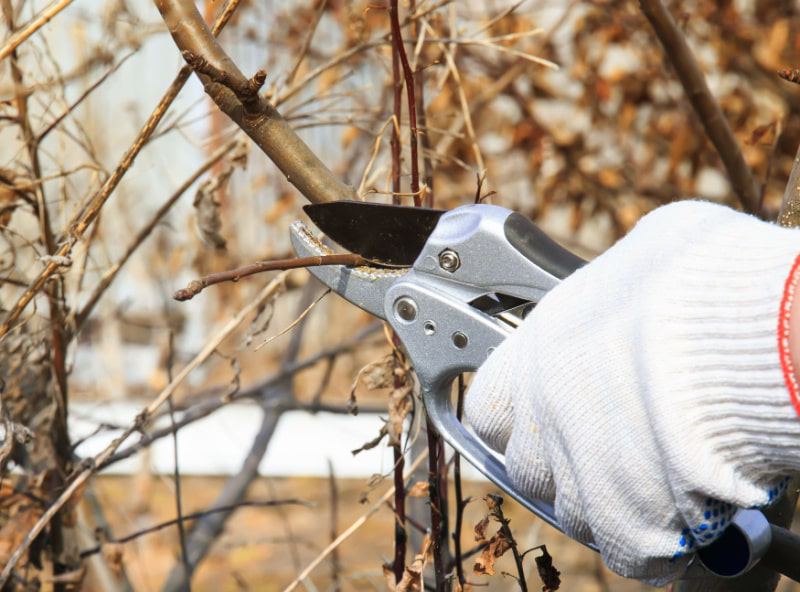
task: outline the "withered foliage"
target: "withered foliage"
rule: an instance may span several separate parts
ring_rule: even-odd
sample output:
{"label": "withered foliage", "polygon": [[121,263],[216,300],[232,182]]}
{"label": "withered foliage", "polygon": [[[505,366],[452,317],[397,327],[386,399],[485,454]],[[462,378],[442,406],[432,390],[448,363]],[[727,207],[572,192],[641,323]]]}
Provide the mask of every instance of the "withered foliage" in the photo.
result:
{"label": "withered foliage", "polygon": [[[543,584],[542,592],[556,592],[560,586],[560,573],[553,564],[553,560],[544,545],[537,546],[523,553],[519,553],[509,525],[510,521],[503,513],[502,506],[504,499],[498,495],[490,494],[484,497],[489,512],[474,527],[475,540],[483,546],[480,556],[475,560],[473,567],[474,575],[496,575],[495,562],[508,551],[512,550],[518,571],[516,577],[522,590],[526,590],[522,561],[528,552],[539,550],[540,554],[535,559],[538,574]],[[497,531],[490,537],[486,536],[491,520],[499,524]]]}
{"label": "withered foliage", "polygon": [[559,588],[561,583],[560,578],[560,573],[553,564],[552,558],[548,552],[546,546],[542,545],[539,549],[542,553],[535,557],[535,561],[539,575],[543,583],[542,592],[556,592]]}
{"label": "withered foliage", "polygon": [[[1,1],[0,36],[0,375],[4,379],[3,406],[8,413],[3,445],[0,514],[0,566],[4,566],[47,506],[64,491],[81,459],[69,432],[75,404],[132,401],[143,407],[169,382],[167,335],[174,335],[176,371],[212,340],[215,328],[244,308],[259,291],[259,278],[217,287],[190,305],[173,305],[168,295],[189,279],[257,260],[292,256],[285,230],[305,202],[294,184],[259,154],[244,167],[244,154],[228,144],[234,136],[253,144],[202,93],[183,61],[152,3],[108,0],[60,11],[67,3]],[[589,255],[601,251],[652,208],[672,200],[698,196],[736,205],[719,162],[637,4],[615,0],[555,4],[470,2],[401,3],[400,20],[408,57],[418,83],[422,193],[443,209],[474,201],[476,175],[486,179],[479,195],[532,217],[557,238]],[[241,71],[263,85],[262,91],[333,173],[369,200],[391,200],[390,129],[399,130],[401,202],[411,204],[408,112],[394,119],[389,14],[375,3],[330,1],[305,3],[241,2],[220,40]],[[797,98],[800,26],[796,9],[779,0],[744,3],[679,0],[668,5],[693,48],[763,192],[762,216],[773,219],[800,139],[800,102]],[[265,433],[283,410],[304,404],[300,354],[329,363],[319,401],[344,410],[353,372],[339,377],[333,363],[345,348],[356,369],[377,356],[373,348],[338,347],[371,320],[353,308],[339,315],[315,314],[295,352],[281,339],[257,353],[224,343],[173,396],[189,417],[199,417],[244,393],[264,405]],[[21,589],[43,577],[74,577],[86,564],[67,551],[80,547],[74,524],[90,532],[121,504],[108,502],[88,516],[66,503],[16,563],[15,580]],[[165,573],[184,570],[177,541],[169,539],[139,556],[111,546],[104,551],[117,587],[184,589]],[[408,371],[388,355],[362,374],[368,391],[362,397],[387,405],[386,423],[377,439],[406,444],[403,428],[413,407]],[[475,533],[487,546],[480,570],[493,573],[496,558],[515,546],[509,536],[488,533],[489,517]],[[274,305],[277,326],[288,327],[307,279],[293,279]],[[298,568],[284,556],[295,547],[282,544],[274,564],[262,560],[268,581],[291,581]],[[217,568],[195,576],[202,587],[224,588],[229,572]],[[209,23],[237,3],[195,2]],[[126,517],[139,521],[148,496],[138,496]],[[142,431],[141,451],[155,432],[132,416],[129,423]],[[230,486],[242,496],[257,473],[253,470]],[[413,571],[394,584],[411,590],[418,580]],[[238,532],[230,544],[256,552]],[[84,585],[99,588],[97,575],[89,568]],[[375,540],[369,539],[369,565],[376,565]],[[246,328],[232,342],[249,344]],[[304,547],[293,558],[312,559]],[[358,410],[353,387],[349,410]]]}
{"label": "withered foliage", "polygon": [[[488,495],[484,498],[489,510],[488,514],[477,523],[474,528],[475,541],[486,546],[474,563],[473,568],[475,575],[492,575],[496,573],[494,567],[497,560],[516,544],[505,522],[501,507],[503,499],[496,495]],[[492,536],[487,538],[487,532],[491,519],[500,524],[499,528]]]}
{"label": "withered foliage", "polygon": [[426,535],[423,540],[422,547],[410,565],[405,566],[402,578],[395,584],[393,571],[391,565],[383,564],[383,570],[387,583],[387,588],[393,592],[415,592],[423,589],[423,573],[429,559],[430,554],[431,542],[430,536]]}

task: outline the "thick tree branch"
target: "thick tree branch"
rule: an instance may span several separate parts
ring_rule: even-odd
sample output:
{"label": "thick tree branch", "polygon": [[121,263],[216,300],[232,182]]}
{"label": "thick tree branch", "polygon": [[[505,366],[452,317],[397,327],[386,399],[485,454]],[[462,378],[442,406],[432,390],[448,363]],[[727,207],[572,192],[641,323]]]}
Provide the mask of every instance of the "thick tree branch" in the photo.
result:
{"label": "thick tree branch", "polygon": [[[254,92],[243,105],[240,92],[238,98],[235,90],[253,87],[251,82],[245,77],[215,39],[202,17],[191,0],[155,0],[156,4],[177,46],[185,55],[190,57],[189,63],[194,67],[201,64],[196,70],[206,92],[222,111],[254,141],[285,175],[287,179],[312,203],[317,203],[356,198],[355,190],[342,182],[327,168],[291,128],[270,102]],[[225,75],[219,76],[209,76],[214,72]]]}
{"label": "thick tree branch", "polygon": [[717,151],[724,165],[733,188],[744,210],[754,214],[758,213],[759,191],[730,126],[717,102],[707,85],[703,74],[685,38],[672,17],[660,0],[640,0],[641,9],[651,24],[680,80],[685,92],[707,135]]}

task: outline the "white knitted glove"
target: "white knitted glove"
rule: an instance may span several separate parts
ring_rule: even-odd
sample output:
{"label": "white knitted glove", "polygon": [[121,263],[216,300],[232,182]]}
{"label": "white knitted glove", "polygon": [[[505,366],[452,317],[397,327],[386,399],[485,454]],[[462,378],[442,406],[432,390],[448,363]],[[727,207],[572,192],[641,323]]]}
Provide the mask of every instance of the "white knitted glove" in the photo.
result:
{"label": "white knitted glove", "polygon": [[798,272],[794,262],[800,252],[800,231],[784,229],[718,205],[693,201],[664,206],[642,219],[626,238],[552,290],[477,372],[466,400],[466,416],[479,435],[505,456],[509,476],[527,497],[554,501],[559,521],[569,536],[598,545],[606,564],[619,574],[661,585],[682,575],[696,547],[709,544],[723,531],[736,507],[761,507],[778,498],[787,484],[786,475],[800,470],[800,421],[795,410],[798,390],[784,379],[793,373],[786,346],[787,325],[779,325],[779,317],[785,323]]}

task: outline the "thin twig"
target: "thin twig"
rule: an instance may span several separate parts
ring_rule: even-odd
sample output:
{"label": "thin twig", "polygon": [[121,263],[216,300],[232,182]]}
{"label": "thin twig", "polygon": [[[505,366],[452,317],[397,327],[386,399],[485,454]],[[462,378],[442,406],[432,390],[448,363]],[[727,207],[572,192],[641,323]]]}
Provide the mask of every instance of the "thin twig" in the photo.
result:
{"label": "thin twig", "polygon": [[287,326],[276,334],[264,340],[264,341],[254,348],[254,351],[257,351],[275,340],[290,331],[305,319],[310,312],[317,306],[321,300],[331,293],[332,289],[329,288],[324,291],[300,313],[298,317]]}
{"label": "thin twig", "polygon": [[[390,0],[389,10],[392,36],[393,60],[393,73],[396,73],[396,62],[394,56],[398,56],[402,67],[407,99],[410,134],[411,186],[412,195],[419,191],[419,174],[416,106],[414,76],[410,66],[403,42],[398,12],[398,0]],[[395,100],[397,100],[399,83],[395,77]],[[415,206],[421,206],[421,199],[415,195]],[[398,115],[397,103],[395,105],[395,114]],[[399,191],[398,187],[393,191]]]}
{"label": "thin twig", "polygon": [[175,292],[173,299],[180,301],[189,300],[209,286],[224,282],[236,282],[242,278],[251,275],[267,271],[295,269],[314,266],[335,265],[360,266],[365,265],[369,261],[358,255],[347,253],[348,254],[314,256],[281,260],[261,261],[239,268],[222,272],[218,272],[190,282],[188,286]]}
{"label": "thin twig", "polygon": [[240,143],[235,139],[219,149],[176,189],[139,232],[129,245],[125,252],[115,264],[105,272],[103,276],[95,286],[91,294],[75,317],[75,327],[80,328],[84,323],[101,297],[133,254],[150,235],[162,219],[171,209],[178,200],[200,177],[217,163]]}
{"label": "thin twig", "polygon": [[0,48],[0,61],[6,57],[38,30],[45,25],[55,16],[73,2],[73,0],[61,0],[53,3],[38,14],[36,18],[32,21],[24,28],[14,33],[2,48]]}
{"label": "thin twig", "polygon": [[299,52],[294,65],[290,71],[286,78],[286,84],[290,86],[299,68],[307,54],[312,40],[322,16],[327,6],[327,0],[322,0],[316,10],[314,16],[313,20],[310,26],[302,47]]}
{"label": "thin twig", "polygon": [[[424,97],[424,69],[418,66],[419,56],[425,41],[426,29],[419,26],[419,21],[415,20],[411,23],[411,34],[417,41],[414,53],[414,86],[415,90],[414,97],[416,113],[418,118],[417,128],[421,139],[423,160],[423,174],[426,191],[422,199],[422,207],[432,208],[434,203],[433,184],[433,165],[431,159],[432,148],[427,128],[427,118]],[[412,13],[416,10],[416,0],[410,0],[409,9]]]}
{"label": "thin twig", "polygon": [[57,513],[75,493],[81,489],[86,482],[96,471],[96,467],[101,466],[120,446],[134,432],[171,396],[190,373],[207,359],[216,349],[241,323],[251,313],[266,299],[282,286],[285,278],[285,273],[275,278],[262,290],[260,294],[229,321],[177,375],[139,415],[133,423],[117,438],[76,473],[64,490],[48,508],[25,536],[12,555],[0,575],[0,590],[4,586],[16,565],[36,538]]}
{"label": "thin twig", "polygon": [[447,562],[445,557],[447,549],[443,544],[446,539],[447,526],[444,522],[441,506],[442,502],[440,474],[441,468],[440,458],[443,453],[443,442],[430,420],[426,416],[429,457],[429,492],[430,504],[432,549],[434,564],[435,588],[437,592],[444,592],[446,585],[446,566]]}
{"label": "thin twig", "polygon": [[[399,123],[397,117],[393,114],[383,125],[376,136],[374,141],[372,153],[362,175],[361,181],[356,192],[360,196],[364,195],[366,188],[366,184],[370,173],[378,156],[382,138],[387,126],[391,124],[393,128],[393,139],[395,133],[398,133],[399,127]],[[394,148],[392,148],[392,154],[394,154]],[[393,156],[392,162],[396,162]],[[399,189],[399,178],[398,180],[398,191]],[[399,151],[398,156],[399,159]]]}
{"label": "thin twig", "polygon": [[759,191],[751,171],[744,158],[735,136],[718,103],[709,89],[704,76],[684,36],[672,16],[660,0],[640,0],[641,9],[653,28],[663,47],[666,55],[676,72],[697,116],[720,157],[730,179],[732,188],[746,212],[758,214]]}
{"label": "thin twig", "polygon": [[[125,153],[112,174],[90,201],[86,211],[78,211],[69,223],[69,239],[65,241],[54,255],[58,257],[66,257],[81,237],[96,219],[104,205],[112,194],[125,174],[132,165],[135,159],[149,139],[192,72],[188,64],[181,69],[141,129],[137,137]],[[21,314],[36,295],[59,268],[55,260],[46,266],[12,307],[0,327],[0,341],[14,327]],[[235,8],[241,0],[229,0],[229,4],[217,20],[212,31],[213,35],[217,35],[230,18]]]}
{"label": "thin twig", "polygon": [[[470,500],[464,500],[463,496],[461,476],[461,456],[458,452],[454,452],[454,482],[456,509],[455,523],[453,535],[455,556],[454,561],[457,579],[463,589],[466,582],[466,578],[464,573],[461,546],[461,535],[464,511]],[[456,417],[460,422],[463,415],[465,387],[463,374],[459,374],[457,381],[457,392]]]}
{"label": "thin twig", "polygon": [[[175,413],[173,397],[171,395],[167,400],[170,425],[173,429],[172,437],[173,441],[173,477],[175,489],[175,501],[177,517],[177,527],[181,551],[181,563],[186,573],[189,574],[189,562],[183,516],[182,503],[182,494],[178,450],[178,433],[175,427]],[[174,333],[170,330],[168,345],[168,356],[166,365],[167,369],[167,378],[169,383],[173,380],[172,372],[174,360]]]}
{"label": "thin twig", "polygon": [[[362,526],[366,523],[369,518],[376,512],[391,498],[394,493],[394,486],[391,486],[383,495],[368,511],[361,516],[349,527],[343,532],[310,562],[306,567],[282,592],[290,592],[312,572],[333,550],[337,548],[347,539]],[[427,450],[425,450],[412,462],[405,474],[404,480],[408,478],[427,456]]]}
{"label": "thin twig", "polygon": [[[392,445],[394,468],[393,474],[395,490],[394,501],[395,514],[394,531],[394,557],[393,568],[396,584],[400,582],[405,571],[406,555],[406,548],[408,537],[405,525],[406,510],[405,506],[406,502],[404,472],[404,466],[405,460],[401,444],[398,438]],[[403,388],[408,378],[401,360],[395,349],[393,353],[394,390]],[[396,334],[392,336],[398,341]]]}
{"label": "thin twig", "polygon": [[[400,75],[400,66],[399,47],[402,43],[402,39],[398,38],[392,25],[391,32],[392,64],[392,71],[393,121],[396,122],[392,129],[391,142],[390,141],[391,155],[392,203],[400,204],[398,196],[401,190],[401,169],[402,161],[401,154],[400,129],[399,125],[402,118],[402,79]],[[398,583],[402,575],[402,571],[397,578]],[[396,1],[392,1],[396,12]]]}
{"label": "thin twig", "polygon": [[[300,505],[308,507],[314,507],[316,503],[295,499],[287,499],[283,500],[243,500],[228,506],[220,506],[186,514],[139,530],[119,538],[109,539],[106,543],[124,544],[145,535],[150,534],[174,525],[198,519],[216,513],[224,512],[245,507],[270,507],[288,505]],[[84,558],[102,552],[102,544],[93,547],[80,551],[80,557]]]}
{"label": "thin twig", "polygon": [[[339,501],[338,489],[334,472],[333,463],[328,458],[329,480],[329,490],[331,510],[330,511],[330,538],[331,542],[335,541],[338,535],[338,523]],[[331,590],[338,592],[341,588],[340,574],[341,570],[341,564],[338,547],[332,550],[331,557]]]}
{"label": "thin twig", "polygon": [[[447,63],[448,69],[457,88],[463,121],[464,126],[471,144],[476,166],[479,172],[485,170],[485,163],[477,141],[477,137],[472,120],[470,105],[465,92],[459,71],[453,56],[453,48],[444,44],[440,44],[441,49]],[[431,26],[426,22],[424,22],[425,27],[432,33],[434,32]]]}
{"label": "thin twig", "polygon": [[105,72],[93,83],[79,95],[79,97],[63,110],[64,111],[48,124],[43,131],[39,132],[34,141],[37,146],[71,113],[87,98],[91,95],[92,92],[98,88],[130,58],[136,53],[131,51]]}

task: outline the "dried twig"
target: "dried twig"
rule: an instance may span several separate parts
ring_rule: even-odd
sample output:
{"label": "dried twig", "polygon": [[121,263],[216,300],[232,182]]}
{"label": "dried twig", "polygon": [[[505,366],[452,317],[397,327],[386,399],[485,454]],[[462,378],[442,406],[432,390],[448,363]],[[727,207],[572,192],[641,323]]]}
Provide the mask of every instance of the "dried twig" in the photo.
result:
{"label": "dried twig", "polygon": [[223,282],[236,282],[242,278],[251,275],[267,271],[295,269],[314,266],[331,265],[340,265],[357,266],[364,265],[369,262],[359,255],[349,254],[314,256],[281,260],[263,261],[257,262],[241,268],[215,273],[193,281],[186,287],[175,292],[173,299],[180,301],[189,300],[209,286]]}
{"label": "dried twig", "polygon": [[262,341],[259,345],[255,347],[255,351],[257,351],[293,329],[304,320],[307,316],[317,305],[324,298],[333,291],[329,288],[324,291],[305,308],[294,321],[274,335]]}
{"label": "dried twig", "polygon": [[[104,543],[123,544],[135,540],[145,535],[150,534],[171,526],[205,517],[212,514],[228,511],[245,507],[271,507],[287,505],[299,505],[309,507],[314,507],[315,503],[296,499],[286,499],[282,500],[243,500],[228,506],[217,506],[205,510],[189,513],[136,531],[122,537],[110,539]],[[84,558],[102,552],[102,544],[80,551],[80,557]]]}
{"label": "dried twig", "polygon": [[75,320],[76,327],[80,328],[89,316],[97,303],[123,267],[133,254],[150,235],[157,225],[171,209],[182,195],[192,186],[194,182],[223,158],[238,145],[239,141],[232,141],[219,149],[188,178],[172,194],[156,212],[145,226],[140,230],[119,260],[107,270],[95,287],[84,305],[76,315]]}
{"label": "dried twig", "polygon": [[[396,55],[402,66],[403,77],[406,89],[410,134],[411,191],[414,196],[415,206],[421,206],[421,199],[416,195],[419,191],[419,175],[416,103],[414,76],[410,66],[403,42],[398,12],[398,0],[390,0],[389,9],[392,37],[393,59],[393,72],[396,73]],[[395,115],[399,118],[397,106],[398,89],[402,89],[395,75]],[[394,191],[400,191],[397,186]]]}
{"label": "dried twig", "polygon": [[[329,491],[331,508],[330,515],[330,538],[331,542],[335,541],[338,535],[339,494],[332,462],[328,458],[329,478]],[[341,588],[340,574],[341,570],[341,562],[337,548],[332,549],[331,558],[331,575],[332,583],[331,588],[334,592],[338,592]]]}
{"label": "dried twig", "polygon": [[316,9],[313,20],[310,26],[303,44],[295,60],[294,66],[292,68],[286,78],[286,84],[290,86],[299,68],[306,56],[320,20],[327,7],[327,0],[322,0]]}
{"label": "dried twig", "polygon": [[[376,512],[391,498],[394,493],[394,486],[391,486],[383,495],[379,500],[377,500],[369,510],[355,521],[352,525],[341,534],[307,565],[305,569],[282,591],[289,592],[294,589],[335,549],[363,525]],[[427,449],[418,456],[413,461],[405,473],[404,480],[420,465],[427,455]]]}
{"label": "dried twig", "polygon": [[[185,66],[180,71],[145,123],[132,145],[128,148],[112,174],[90,201],[86,210],[77,212],[68,225],[70,229],[69,237],[53,255],[60,257],[67,257],[74,246],[96,219],[105,204],[148,140],[189,77],[192,71],[189,66]],[[13,306],[0,327],[0,341],[14,327],[21,314],[45,284],[56,272],[59,266],[55,261],[51,261],[39,274]],[[211,35],[216,35],[227,23],[240,0],[231,0],[215,24]]]}
{"label": "dried twig", "polygon": [[[461,475],[461,456],[457,451],[454,455],[454,488],[456,507],[456,511],[454,531],[452,536],[454,543],[454,562],[457,580],[463,589],[466,582],[466,578],[464,573],[461,546],[461,537],[464,511],[470,500],[463,498]],[[457,419],[461,421],[463,415],[465,388],[463,375],[459,374],[457,381],[457,392],[456,415]]]}
{"label": "dried twig", "polygon": [[[476,134],[472,120],[470,104],[467,98],[458,68],[455,62],[454,55],[454,48],[443,44],[439,44],[446,61],[448,69],[458,90],[459,101],[463,118],[463,124],[472,146],[473,155],[478,172],[484,171],[486,167],[481,151],[478,145]],[[431,26],[425,21],[425,26],[432,35],[434,32]]]}
{"label": "dried twig", "polygon": [[218,332],[139,415],[133,423],[116,439],[75,473],[63,491],[26,535],[14,552],[0,575],[0,588],[5,585],[14,568],[35,539],[56,514],[86,482],[95,472],[97,467],[103,464],[119,447],[134,432],[170,397],[189,374],[212,354],[223,340],[233,332],[249,314],[253,312],[263,300],[267,298],[283,285],[285,274],[281,274],[270,282],[253,301],[245,307]]}
{"label": "dried twig", "polygon": [[758,214],[759,191],[750,169],[745,161],[737,141],[718,103],[711,93],[704,76],[683,34],[679,29],[672,16],[660,0],[640,0],[641,9],[651,24],[681,82],[682,86],[707,134],[724,164],[734,191],[744,209],[751,213]]}
{"label": "dried twig", "polygon": [[444,592],[446,584],[447,547],[446,543],[447,523],[442,509],[443,499],[441,488],[441,458],[444,453],[444,442],[433,426],[429,418],[426,418],[429,455],[429,486],[431,525],[432,550],[434,561],[434,567],[435,587],[438,592]]}
{"label": "dried twig", "polygon": [[60,0],[53,3],[38,14],[27,26],[13,34],[2,48],[0,48],[0,61],[6,57],[38,30],[45,25],[55,16],[64,9],[71,4],[73,0]]}

